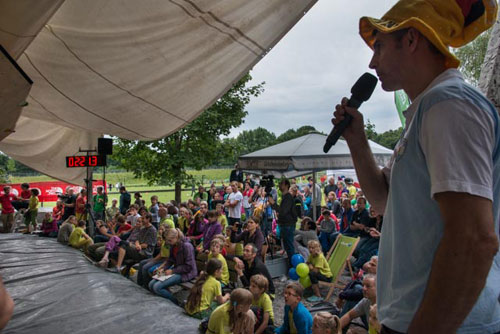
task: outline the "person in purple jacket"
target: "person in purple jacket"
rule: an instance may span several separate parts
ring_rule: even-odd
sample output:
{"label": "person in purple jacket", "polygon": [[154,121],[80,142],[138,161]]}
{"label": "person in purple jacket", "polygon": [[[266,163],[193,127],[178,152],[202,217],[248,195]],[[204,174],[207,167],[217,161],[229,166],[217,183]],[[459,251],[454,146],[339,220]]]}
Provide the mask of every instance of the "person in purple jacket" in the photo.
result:
{"label": "person in purple jacket", "polygon": [[210,244],[213,239],[214,235],[222,234],[222,225],[217,221],[218,216],[216,210],[210,210],[207,214],[208,219],[208,223],[205,225],[203,235],[203,250],[207,253],[209,252],[210,248]]}
{"label": "person in purple jacket", "polygon": [[183,233],[178,229],[170,229],[166,236],[166,242],[171,246],[169,258],[153,272],[161,279],[153,279],[149,284],[149,289],[154,293],[168,299],[174,303],[178,304],[177,300],[169,290],[169,287],[180,283],[189,281],[197,276],[197,269],[194,252],[194,248],[190,241],[184,237]]}

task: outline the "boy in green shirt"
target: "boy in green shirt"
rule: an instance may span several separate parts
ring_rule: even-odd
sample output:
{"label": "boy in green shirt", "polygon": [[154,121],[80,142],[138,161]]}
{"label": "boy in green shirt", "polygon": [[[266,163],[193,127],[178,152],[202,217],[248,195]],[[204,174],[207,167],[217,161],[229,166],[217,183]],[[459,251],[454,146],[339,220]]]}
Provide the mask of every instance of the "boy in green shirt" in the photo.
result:
{"label": "boy in green shirt", "polygon": [[38,197],[37,197],[39,193],[38,189],[31,189],[30,192],[31,192],[31,196],[29,200],[28,209],[28,210],[25,216],[25,223],[27,226],[27,232],[25,233],[30,233],[35,230],[36,230],[37,224],[38,207],[39,201]]}
{"label": "boy in green shirt", "polygon": [[[255,331],[255,334],[272,333],[274,332],[274,319],[273,306],[272,301],[270,297],[266,292],[268,288],[269,283],[266,277],[260,274],[251,276],[249,289],[253,296],[252,309],[256,314],[258,320],[257,321],[258,325],[260,323]],[[259,313],[263,314],[259,317]]]}

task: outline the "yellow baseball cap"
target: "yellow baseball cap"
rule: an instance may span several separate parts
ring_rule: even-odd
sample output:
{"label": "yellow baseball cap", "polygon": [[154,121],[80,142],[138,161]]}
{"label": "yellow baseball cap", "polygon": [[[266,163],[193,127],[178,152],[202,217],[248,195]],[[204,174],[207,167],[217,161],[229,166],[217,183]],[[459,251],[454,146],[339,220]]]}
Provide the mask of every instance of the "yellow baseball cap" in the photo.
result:
{"label": "yellow baseball cap", "polygon": [[395,31],[412,27],[416,29],[426,37],[446,58],[446,68],[457,68],[461,62],[449,51],[449,46],[458,47],[465,45],[471,41],[494,24],[497,16],[498,9],[496,0],[400,0],[380,19],[365,17],[360,18],[360,35],[371,49],[375,41],[374,30],[384,33],[390,33]]}

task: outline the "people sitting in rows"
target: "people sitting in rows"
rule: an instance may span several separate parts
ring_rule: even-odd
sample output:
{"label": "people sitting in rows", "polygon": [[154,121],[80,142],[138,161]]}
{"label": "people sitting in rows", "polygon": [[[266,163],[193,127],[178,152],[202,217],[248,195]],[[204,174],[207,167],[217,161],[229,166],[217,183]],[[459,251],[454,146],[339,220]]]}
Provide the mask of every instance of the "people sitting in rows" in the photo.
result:
{"label": "people sitting in rows", "polygon": [[368,328],[368,320],[370,311],[370,307],[376,303],[376,275],[370,274],[364,275],[363,284],[363,294],[364,298],[352,309],[341,317],[340,321],[342,329],[347,328],[351,321],[359,317],[361,317],[364,325]]}
{"label": "people sitting in rows", "polygon": [[312,334],[340,334],[342,333],[340,324],[340,320],[337,316],[330,313],[330,312],[321,311],[316,313],[313,319]]}
{"label": "people sitting in rows", "polygon": [[163,225],[169,228],[175,228],[175,223],[172,216],[168,214],[168,212],[167,208],[163,207],[160,207],[158,210],[158,218],[159,218],[158,222],[159,226]]}
{"label": "people sitting in rows", "polygon": [[[122,241],[118,250],[117,258],[115,264],[112,268],[108,268],[109,271],[119,273],[123,269],[122,266],[124,260],[132,260],[135,262],[139,262],[144,259],[151,257],[153,253],[156,243],[156,228],[151,223],[151,214],[147,213],[142,217],[142,227],[139,231],[137,240],[133,243],[129,241]],[[114,258],[111,259],[114,263]]]}
{"label": "people sitting in rows", "polygon": [[337,235],[336,233],[338,230],[337,225],[338,227],[338,221],[335,215],[334,215],[328,210],[324,210],[321,215],[317,222],[319,225],[319,239],[323,252],[327,253],[330,249],[333,243],[334,239]]}
{"label": "people sitting in rows", "polygon": [[111,206],[107,208],[106,209],[106,220],[108,221],[110,220],[118,214],[120,213],[120,211],[117,205],[118,204],[118,200],[117,199],[113,199],[111,202]]}
{"label": "people sitting in rows", "polygon": [[255,318],[254,314],[250,309],[252,303],[253,297],[251,292],[245,289],[237,288],[231,292],[229,301],[218,307],[211,314],[208,324],[207,334],[254,334]]}
{"label": "people sitting in rows", "polygon": [[360,235],[360,240],[353,254],[356,258],[352,266],[356,270],[362,267],[370,258],[378,253],[379,240],[380,240],[383,217],[377,214],[374,209],[370,208],[370,215],[365,227],[364,223]]}
{"label": "people sitting in rows", "polygon": [[38,235],[41,237],[47,237],[56,238],[58,233],[58,228],[56,220],[52,217],[51,213],[47,212],[46,212],[43,219],[41,227],[41,233]]}
{"label": "people sitting in rows", "polygon": [[296,333],[307,334],[312,334],[312,324],[313,320],[311,315],[301,301],[303,297],[303,286],[296,282],[288,284],[285,289],[284,294],[285,299],[284,318],[282,326],[276,329],[275,333],[280,334]]}
{"label": "people sitting in rows", "polygon": [[210,244],[210,252],[208,255],[208,260],[215,259],[219,260],[222,264],[222,271],[220,279],[223,288],[229,285],[230,277],[227,262],[225,258],[221,253],[224,245],[223,241],[219,237],[214,237]]}
{"label": "people sitting in rows", "polygon": [[224,304],[230,297],[229,293],[222,295],[222,290],[220,281],[222,273],[222,262],[214,258],[209,260],[206,266],[206,270],[200,273],[200,274],[190,291],[185,308],[186,312],[191,316],[198,319],[208,318],[218,305]]}
{"label": "people sitting in rows", "polygon": [[204,228],[203,234],[203,238],[202,249],[204,252],[208,253],[210,249],[211,243],[215,235],[222,234],[222,227],[217,219],[217,212],[214,210],[210,210],[207,214],[208,221]]}
{"label": "people sitting in rows", "polygon": [[256,314],[255,334],[267,334],[274,333],[275,326],[274,325],[274,315],[272,299],[267,292],[269,288],[269,282],[267,278],[260,274],[251,276],[250,281],[250,285],[249,289],[253,296],[252,307],[252,311]]}
{"label": "people sitting in rows", "polygon": [[[93,244],[93,240],[90,237],[90,236],[85,233],[86,222],[82,220],[78,221],[77,225],[71,233],[69,237],[68,244],[72,247],[78,249],[83,249],[85,253],[86,253],[89,246]],[[76,221],[76,216],[75,219]]]}
{"label": "people sitting in rows", "polygon": [[319,288],[319,281],[330,282],[332,281],[333,276],[331,272],[330,267],[322,251],[321,250],[321,246],[319,242],[314,240],[308,241],[308,246],[310,254],[306,262],[309,267],[309,276],[314,294],[314,295],[307,299],[310,302],[317,302],[322,300]]}
{"label": "people sitting in rows", "polygon": [[157,268],[156,273],[157,276],[165,279],[153,279],[149,284],[149,289],[156,294],[168,299],[176,304],[179,304],[177,300],[169,290],[169,287],[185,282],[189,281],[198,275],[194,252],[194,248],[189,239],[185,238],[182,232],[178,229],[169,229],[166,237],[166,241],[170,246],[170,254],[167,260]]}
{"label": "people sitting in rows", "polygon": [[366,199],[363,197],[359,197],[357,203],[356,211],[353,212],[351,223],[348,230],[343,233],[344,235],[352,237],[356,237],[360,236],[362,232],[366,229],[370,222],[370,219],[368,211],[366,208]]}
{"label": "people sitting in rows", "polygon": [[238,225],[233,225],[230,237],[231,243],[238,243],[242,241],[244,246],[250,243],[254,244],[257,248],[257,256],[261,257],[262,256],[261,252],[264,241],[264,237],[260,229],[259,224],[255,220],[250,218],[247,222],[244,231],[238,234],[237,233],[238,229]]}
{"label": "people sitting in rows", "polygon": [[305,217],[301,222],[301,226],[300,230],[295,230],[294,233],[295,234],[294,239],[294,246],[298,253],[306,260],[309,256],[308,243],[310,240],[314,240],[318,241],[317,231],[316,230],[317,226],[310,217]]}
{"label": "people sitting in rows", "polygon": [[77,224],[77,221],[75,216],[74,215],[70,215],[67,220],[64,221],[60,227],[58,232],[57,241],[61,243],[62,244],[67,245],[69,240],[70,236]]}
{"label": "people sitting in rows", "polygon": [[264,264],[259,256],[257,256],[258,251],[257,247],[253,244],[250,243],[245,246],[243,250],[243,254],[242,258],[238,257],[234,257],[235,265],[235,270],[237,274],[240,281],[244,287],[250,287],[250,278],[254,275],[261,274],[267,278],[269,282],[269,295],[274,296],[275,292],[275,288],[270,274],[265,264]]}

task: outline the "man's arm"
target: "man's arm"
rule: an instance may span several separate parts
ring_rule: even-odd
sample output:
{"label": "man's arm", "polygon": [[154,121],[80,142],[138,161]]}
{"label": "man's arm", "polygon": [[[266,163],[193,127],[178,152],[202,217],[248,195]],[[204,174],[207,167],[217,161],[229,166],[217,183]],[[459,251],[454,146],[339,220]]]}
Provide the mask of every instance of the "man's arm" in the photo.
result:
{"label": "man's arm", "polygon": [[[473,307],[485,284],[494,257],[498,250],[499,245],[495,230],[493,215],[492,202],[488,199],[463,193],[444,192],[436,194],[435,198],[439,205],[444,224],[443,236],[436,252],[426,290],[422,301],[410,325],[408,333],[455,333]],[[446,315],[446,321],[443,321],[442,315]]]}
{"label": "man's arm", "polygon": [[349,147],[358,179],[363,190],[368,200],[377,213],[383,214],[386,204],[388,193],[388,184],[383,173],[377,165],[374,158],[364,131],[364,123],[362,114],[356,109],[347,107],[348,98],[343,98],[341,104],[336,106],[336,110],[334,114],[335,118],[331,121],[335,126],[342,121],[346,112],[352,116],[353,118],[350,124],[343,133],[343,135]]}
{"label": "man's arm", "polygon": [[0,331],[5,327],[12,316],[14,308],[14,303],[12,299],[5,288],[3,284],[1,276],[0,277]]}
{"label": "man's arm", "polygon": [[355,310],[356,309],[351,309],[351,310],[342,316],[340,320],[340,326],[342,329],[346,327],[351,321],[359,316]]}

